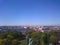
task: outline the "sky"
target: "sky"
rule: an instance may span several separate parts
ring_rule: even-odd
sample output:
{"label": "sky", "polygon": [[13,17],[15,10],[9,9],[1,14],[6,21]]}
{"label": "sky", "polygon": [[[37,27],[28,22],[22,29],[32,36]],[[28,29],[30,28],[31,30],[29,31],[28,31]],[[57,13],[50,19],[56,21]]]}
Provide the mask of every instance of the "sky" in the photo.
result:
{"label": "sky", "polygon": [[60,0],[0,0],[0,25],[60,25]]}

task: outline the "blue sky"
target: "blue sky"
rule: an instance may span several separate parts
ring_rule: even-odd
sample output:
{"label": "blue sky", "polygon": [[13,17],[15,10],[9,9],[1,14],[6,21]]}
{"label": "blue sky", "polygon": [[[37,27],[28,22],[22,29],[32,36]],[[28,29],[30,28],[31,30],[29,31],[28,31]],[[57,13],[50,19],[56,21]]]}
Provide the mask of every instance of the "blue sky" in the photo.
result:
{"label": "blue sky", "polygon": [[60,25],[60,0],[0,0],[0,25]]}

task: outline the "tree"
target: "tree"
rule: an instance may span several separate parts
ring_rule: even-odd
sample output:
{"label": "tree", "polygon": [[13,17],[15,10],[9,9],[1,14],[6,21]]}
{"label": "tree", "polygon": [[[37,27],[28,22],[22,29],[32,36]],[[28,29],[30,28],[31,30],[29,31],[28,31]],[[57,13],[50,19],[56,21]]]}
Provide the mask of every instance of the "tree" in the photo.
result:
{"label": "tree", "polygon": [[0,39],[0,45],[5,45],[7,41],[7,39]]}
{"label": "tree", "polygon": [[20,45],[20,41],[16,39],[14,39],[13,41],[12,39],[12,44],[10,45]]}
{"label": "tree", "polygon": [[53,35],[51,35],[50,38],[50,43],[52,43],[52,44],[56,42],[57,42],[57,37]]}
{"label": "tree", "polygon": [[40,43],[41,33],[39,32],[33,32],[32,31],[31,36],[33,39],[34,45],[40,45]]}

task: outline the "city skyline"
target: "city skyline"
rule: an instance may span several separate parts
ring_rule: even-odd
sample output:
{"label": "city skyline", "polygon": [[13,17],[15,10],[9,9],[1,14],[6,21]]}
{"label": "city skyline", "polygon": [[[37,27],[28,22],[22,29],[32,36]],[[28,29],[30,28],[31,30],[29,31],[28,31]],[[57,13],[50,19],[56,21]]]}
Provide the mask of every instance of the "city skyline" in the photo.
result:
{"label": "city skyline", "polygon": [[7,26],[12,25],[60,25],[60,0],[0,0],[0,25],[9,25]]}

